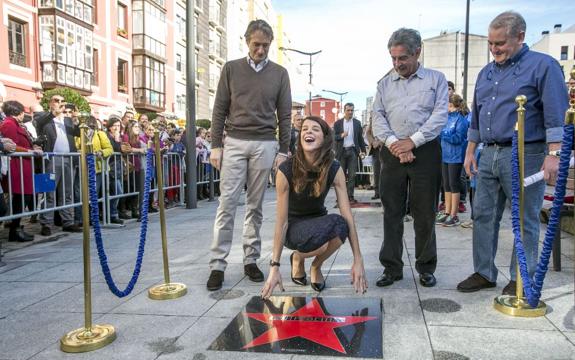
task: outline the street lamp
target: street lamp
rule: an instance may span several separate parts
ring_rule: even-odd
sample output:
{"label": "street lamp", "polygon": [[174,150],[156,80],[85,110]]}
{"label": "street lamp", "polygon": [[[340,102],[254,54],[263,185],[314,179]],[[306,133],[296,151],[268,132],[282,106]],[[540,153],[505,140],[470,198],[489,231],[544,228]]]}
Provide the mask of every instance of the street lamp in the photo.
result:
{"label": "street lamp", "polygon": [[309,65],[309,86],[310,84],[309,97],[310,105],[311,107],[312,94],[311,90],[312,80],[312,56],[318,54],[322,52],[322,50],[321,50],[314,52],[306,52],[295,49],[290,48],[280,47],[279,50],[282,51],[291,51],[299,53],[305,55],[309,56],[309,63],[305,63],[300,65]]}
{"label": "street lamp", "polygon": [[340,96],[340,113],[343,113],[343,107],[342,102],[343,96],[344,96],[349,92],[338,92],[330,90],[323,89],[322,91],[332,93]]}

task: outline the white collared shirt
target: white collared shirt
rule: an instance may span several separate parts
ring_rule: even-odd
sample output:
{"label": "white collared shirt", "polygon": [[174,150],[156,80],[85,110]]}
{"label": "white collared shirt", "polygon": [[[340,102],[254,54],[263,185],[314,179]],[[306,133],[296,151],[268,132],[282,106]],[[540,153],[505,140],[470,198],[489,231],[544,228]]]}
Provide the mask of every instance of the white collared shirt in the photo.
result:
{"label": "white collared shirt", "polygon": [[344,130],[345,131],[346,131],[348,135],[344,138],[344,142],[343,144],[344,148],[351,147],[355,147],[354,140],[354,135],[353,116],[352,118],[348,120],[344,118],[343,120]]}
{"label": "white collared shirt", "polygon": [[269,62],[269,58],[268,57],[259,63],[257,65],[253,60],[248,54],[247,58],[248,64],[257,72],[261,71],[267,64]]}
{"label": "white collared shirt", "polygon": [[67,136],[64,121],[64,116],[60,116],[53,119],[55,125],[56,131],[56,139],[54,145],[53,152],[60,153],[70,153],[70,148]]}

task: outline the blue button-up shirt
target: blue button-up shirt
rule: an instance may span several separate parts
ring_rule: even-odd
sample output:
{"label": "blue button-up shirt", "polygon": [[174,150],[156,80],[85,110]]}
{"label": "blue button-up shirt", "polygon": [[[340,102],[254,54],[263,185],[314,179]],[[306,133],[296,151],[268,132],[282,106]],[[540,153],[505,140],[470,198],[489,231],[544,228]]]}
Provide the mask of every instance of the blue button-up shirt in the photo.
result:
{"label": "blue button-up shirt", "polygon": [[373,106],[373,120],[372,124],[374,136],[389,146],[399,139],[411,138],[416,148],[438,137],[448,118],[448,96],[447,81],[442,73],[434,70],[424,68],[420,65],[417,71],[408,78],[403,78],[394,70],[389,73],[378,82],[377,91]]}
{"label": "blue button-up shirt", "polygon": [[528,46],[524,44],[521,50],[514,56],[501,65],[494,62],[488,64],[479,73],[475,88],[471,122],[468,132],[468,140],[475,143],[483,142],[487,143],[498,142],[503,143],[511,141],[517,120],[517,106],[515,99],[517,95],[524,95],[528,98],[525,106],[525,142],[541,141],[554,142],[560,142],[562,138],[565,112],[568,107],[568,97],[562,70],[557,61],[550,56],[529,50]]}

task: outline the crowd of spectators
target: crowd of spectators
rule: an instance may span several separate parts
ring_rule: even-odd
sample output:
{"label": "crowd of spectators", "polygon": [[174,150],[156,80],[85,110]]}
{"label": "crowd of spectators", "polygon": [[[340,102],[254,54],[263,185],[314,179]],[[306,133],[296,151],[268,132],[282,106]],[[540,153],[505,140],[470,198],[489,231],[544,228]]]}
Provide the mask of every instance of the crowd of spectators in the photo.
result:
{"label": "crowd of spectators", "polygon": [[[61,226],[64,232],[82,232],[82,221],[81,206],[69,206],[81,203],[80,176],[78,156],[80,145],[80,113],[76,104],[70,103],[61,95],[55,94],[49,99],[47,109],[36,103],[28,107],[16,100],[0,101],[0,150],[3,154],[0,169],[0,216],[15,215],[26,212],[37,212],[31,218],[32,222],[40,222],[42,236],[52,235],[54,226]],[[146,163],[144,157],[148,148],[153,145],[155,129],[159,131],[160,147],[163,154],[169,153],[163,165],[164,185],[180,184],[186,150],[184,139],[185,131],[161,115],[156,115],[152,123],[150,114],[137,114],[129,109],[122,114],[113,114],[102,120],[91,115],[85,119],[96,160],[96,187],[101,197],[105,180],[110,198],[108,211],[110,223],[121,225],[128,219],[140,220],[141,210],[140,202]],[[198,128],[196,143],[197,156],[196,163],[208,166],[211,138],[209,129]],[[20,218],[16,218],[6,224],[10,228],[9,241],[32,241],[35,236],[22,229]],[[165,191],[166,206],[170,207],[180,202],[183,195],[177,186]],[[158,191],[150,195],[149,212],[158,212]],[[199,200],[208,197],[207,187],[202,184],[198,189]],[[155,170],[152,185],[156,183]],[[100,208],[101,219],[104,211]]]}

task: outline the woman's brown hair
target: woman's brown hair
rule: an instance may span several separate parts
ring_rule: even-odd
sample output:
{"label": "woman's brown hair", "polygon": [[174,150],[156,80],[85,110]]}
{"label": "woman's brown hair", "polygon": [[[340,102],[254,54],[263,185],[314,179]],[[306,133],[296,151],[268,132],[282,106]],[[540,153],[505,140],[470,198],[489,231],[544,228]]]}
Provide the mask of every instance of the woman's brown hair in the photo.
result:
{"label": "woman's brown hair", "polygon": [[465,101],[464,100],[460,95],[456,94],[452,94],[449,98],[449,103],[451,103],[457,110],[459,112],[464,116],[467,116],[470,112]]}
{"label": "woman's brown hair", "polygon": [[136,135],[133,130],[133,127],[136,126],[140,127],[141,132],[142,131],[141,126],[138,122],[134,121],[130,121],[128,125],[126,131],[130,145],[134,147],[139,147],[140,140],[139,139],[139,135]]}
{"label": "woman's brown hair", "polygon": [[[312,164],[308,164],[305,159],[302,144],[302,137],[303,131],[300,131],[296,153],[294,157],[292,167],[294,191],[301,194],[305,189],[310,188],[311,194],[315,197],[319,197],[326,187],[329,170],[334,159],[333,145],[334,141],[332,130],[326,122],[322,118],[315,116],[308,116],[302,120],[302,126],[307,121],[313,121],[320,125],[324,138],[323,142],[320,147],[318,156]],[[310,173],[316,173],[318,176],[310,176]]]}

